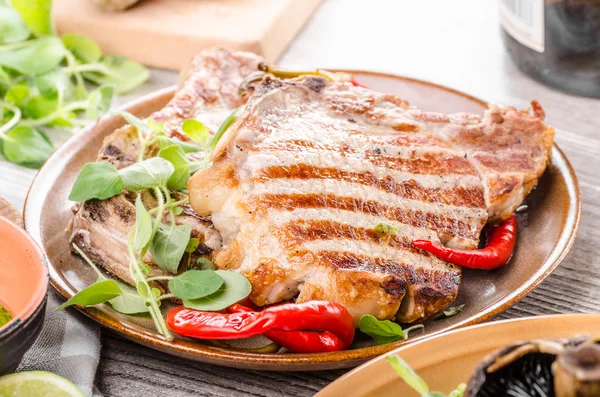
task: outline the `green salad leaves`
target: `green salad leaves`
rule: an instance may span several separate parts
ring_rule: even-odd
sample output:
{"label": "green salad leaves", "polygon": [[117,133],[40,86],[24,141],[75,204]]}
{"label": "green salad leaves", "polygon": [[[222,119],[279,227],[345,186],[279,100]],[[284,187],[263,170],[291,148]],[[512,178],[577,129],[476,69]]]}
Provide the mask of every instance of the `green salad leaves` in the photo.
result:
{"label": "green salad leaves", "polygon": [[[86,120],[94,120],[109,110],[115,93],[123,93],[144,82],[149,76],[149,71],[143,66],[133,61],[120,57],[103,55],[98,45],[90,37],[74,34],[66,34],[59,38],[55,33],[51,16],[51,0],[12,0],[8,3],[0,0],[0,155],[9,161],[26,167],[37,168],[47,159],[55,148],[46,134],[57,128],[75,130],[86,124]],[[94,84],[98,88],[90,90]]]}
{"label": "green salad leaves", "polygon": [[447,395],[436,391],[429,391],[429,386],[402,358],[396,355],[386,356],[386,359],[399,376],[413,389],[422,397],[463,397],[466,386],[465,384],[461,384]]}
{"label": "green salad leaves", "polygon": [[370,336],[379,344],[385,344],[394,342],[398,340],[405,340],[408,338],[409,332],[418,329],[422,329],[425,327],[421,324],[417,324],[406,329],[402,329],[401,325],[389,320],[379,320],[373,316],[368,314],[362,316],[359,322],[359,327],[360,331]]}
{"label": "green salad leaves", "polygon": [[[200,240],[192,235],[192,226],[184,223],[178,224],[175,217],[183,211],[180,206],[187,202],[187,197],[176,202],[172,197],[172,193],[181,196],[181,192],[185,190],[188,180],[194,171],[206,165],[206,161],[195,161],[187,154],[197,152],[186,146],[193,146],[168,137],[163,131],[162,125],[151,120],[141,120],[129,113],[121,113],[131,126],[136,128],[141,145],[137,163],[118,170],[111,164],[104,162],[88,163],[81,169],[68,199],[79,202],[94,199],[105,200],[117,195],[126,189],[130,192],[137,192],[135,203],[136,220],[128,235],[129,262],[131,281],[135,288],[105,277],[78,246],[73,247],[90,265],[98,275],[97,282],[78,292],[58,309],[62,309],[76,304],[86,306],[108,303],[117,311],[127,314],[150,314],[158,331],[168,339],[172,338],[160,309],[162,300],[176,298],[181,299],[186,307],[208,311],[221,310],[247,297],[251,291],[251,285],[243,275],[232,271],[214,270],[214,265],[206,258],[199,258],[195,263],[191,263],[192,254],[199,248]],[[204,148],[209,148],[210,133],[202,124],[194,120],[186,123],[197,144]],[[154,274],[146,262],[148,254],[163,273]],[[146,151],[155,154],[159,148],[158,156],[145,159]],[[163,292],[166,284],[170,288],[168,293]],[[147,208],[145,203],[151,203],[155,208]],[[84,58],[95,54],[79,54]],[[187,263],[183,260],[187,253]]]}

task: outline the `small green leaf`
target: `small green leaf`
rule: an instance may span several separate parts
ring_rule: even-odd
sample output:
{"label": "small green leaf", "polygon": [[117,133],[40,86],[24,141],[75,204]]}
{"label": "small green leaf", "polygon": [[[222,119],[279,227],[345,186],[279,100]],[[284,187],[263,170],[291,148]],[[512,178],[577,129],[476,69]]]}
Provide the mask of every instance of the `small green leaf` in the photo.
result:
{"label": "small green leaf", "polygon": [[223,279],[224,283],[219,290],[212,294],[198,299],[184,299],[183,302],[186,307],[197,310],[206,311],[217,311],[222,310],[243,299],[249,295],[251,291],[251,285],[247,278],[237,272],[231,271],[219,270],[215,272]]}
{"label": "small green leaf", "polygon": [[166,148],[170,146],[175,145],[179,146],[185,153],[190,153],[202,151],[200,150],[202,149],[195,145],[186,143],[182,141],[175,139],[162,136],[159,136],[158,139],[159,148],[162,149]]}
{"label": "small green leaf", "polygon": [[448,394],[448,397],[463,397],[464,393],[466,389],[466,384],[462,383],[463,384],[458,385],[456,389],[452,391]]}
{"label": "small green leaf", "polygon": [[69,196],[69,200],[79,202],[94,198],[104,200],[119,194],[123,189],[124,185],[118,171],[112,164],[105,162],[97,162],[95,163],[87,163],[80,172],[74,184]]}
{"label": "small green leaf", "polygon": [[174,166],[174,171],[167,183],[168,188],[175,191],[181,190],[186,188],[190,173],[189,164],[186,155],[180,146],[172,145],[159,151],[158,156],[167,160]]}
{"label": "small green leaf", "polygon": [[134,127],[139,131],[146,132],[150,128],[148,124],[147,124],[141,119],[128,112],[123,111],[119,111],[117,114],[121,115],[130,125]]}
{"label": "small green leaf", "polygon": [[191,230],[191,226],[186,224],[184,225],[160,225],[150,245],[149,251],[157,265],[163,269],[172,273],[177,273],[178,268],[185,251],[188,242],[190,238]]}
{"label": "small green leaf", "polygon": [[37,35],[49,35],[54,34],[54,29],[51,12],[52,4],[52,0],[10,0],[12,5],[21,15],[24,21],[31,30]]}
{"label": "small green leaf", "polygon": [[113,98],[114,94],[114,88],[110,85],[102,85],[95,90],[90,93],[88,97],[88,106],[86,109],[86,117],[90,120],[95,120],[100,116],[104,114],[109,110],[112,103]]}
{"label": "small green leaf", "polygon": [[391,365],[398,375],[412,388],[421,395],[425,395],[429,392],[429,388],[427,384],[403,359],[396,355],[386,356],[386,359]]}
{"label": "small green leaf", "polygon": [[57,111],[58,107],[58,99],[55,94],[53,97],[35,96],[26,101],[23,107],[23,112],[24,116],[35,119],[47,116],[52,114]]}
{"label": "small green leaf", "polygon": [[5,101],[13,104],[21,108],[25,107],[25,104],[31,95],[31,90],[28,86],[19,84],[10,88],[6,93],[4,97]]}
{"label": "small green leaf", "polygon": [[142,299],[146,300],[150,297],[151,293],[150,289],[146,283],[139,281],[136,285],[136,289],[139,295]]}
{"label": "small green leaf", "polygon": [[13,319],[11,318],[13,318],[11,313],[1,305],[0,306],[0,327],[1,327]]}
{"label": "small green leaf", "polygon": [[380,222],[380,223],[376,225],[374,229],[376,233],[380,236],[392,236],[396,235],[399,229],[398,227],[393,225],[386,222]]}
{"label": "small green leaf", "polygon": [[370,336],[379,344],[384,344],[393,342],[401,339],[403,340],[407,338],[407,336],[400,325],[394,322],[387,320],[382,321],[375,318],[374,316],[368,314],[362,316],[359,322],[360,331]]}
{"label": "small green leaf", "polygon": [[56,68],[61,62],[65,55],[65,50],[62,43],[59,38],[51,36],[47,36],[26,42],[26,44],[18,48],[11,51],[0,51],[0,66],[5,66],[16,70],[21,73],[31,75],[44,73]]}
{"label": "small green leaf", "polygon": [[93,284],[80,291],[66,302],[57,308],[57,310],[62,310],[73,305],[91,306],[106,302],[122,294],[122,292],[115,280],[108,279],[107,280],[100,281]]}
{"label": "small green leaf", "polygon": [[451,317],[458,314],[462,312],[465,306],[465,304],[461,304],[461,305],[450,307],[449,307],[443,312],[446,317]]}
{"label": "small green leaf", "polygon": [[238,108],[234,109],[221,125],[216,133],[210,143],[210,149],[214,149],[216,145],[221,138],[224,133],[235,120],[237,111],[239,110],[239,106]]}
{"label": "small green leaf", "polygon": [[38,168],[44,163],[54,150],[52,144],[46,135],[42,132],[31,127],[21,126],[14,127],[5,137],[0,136],[1,146],[2,153],[6,159],[14,163],[27,167],[34,168]]}
{"label": "small green leaf", "polygon": [[8,6],[0,5],[0,43],[12,43],[24,41],[29,37],[31,33],[29,29],[22,19],[20,14],[14,9]]}
{"label": "small green leaf", "polygon": [[134,251],[140,250],[147,246],[152,236],[153,227],[152,226],[152,219],[150,215],[144,206],[141,200],[141,196],[139,194],[136,200],[136,221],[135,226],[132,230],[133,236],[132,235],[133,247]]}
{"label": "small green leaf", "polygon": [[191,253],[195,252],[198,247],[200,242],[198,238],[190,238],[185,250],[186,253]]}
{"label": "small green leaf", "polygon": [[119,172],[126,188],[130,190],[140,190],[153,188],[166,185],[170,177],[174,171],[173,165],[168,161],[159,157],[155,157],[144,161],[130,165],[130,166],[120,170]]}
{"label": "small green leaf", "polygon": [[89,37],[82,35],[70,33],[62,35],[61,39],[66,49],[70,51],[75,57],[79,61],[83,63],[94,63],[100,60],[102,53],[97,43]]}
{"label": "small green leaf", "polygon": [[198,270],[190,270],[170,280],[168,286],[169,284],[169,291],[179,298],[184,299],[198,299],[214,293],[223,285],[224,281],[217,273],[211,270],[206,270],[202,271]]}
{"label": "small green leaf", "polygon": [[189,119],[184,121],[181,128],[184,133],[193,141],[204,146],[208,144],[211,137],[210,132],[206,126],[202,123],[194,119]]}
{"label": "small green leaf", "polygon": [[119,296],[108,301],[113,308],[120,313],[127,314],[134,314],[145,313],[149,311],[145,301],[140,297],[135,289],[128,285],[116,281],[122,292]]}
{"label": "small green leaf", "polygon": [[118,56],[106,56],[101,59],[100,63],[104,68],[106,72],[84,72],[83,77],[99,85],[106,84],[110,84],[114,85],[117,93],[120,94],[132,89],[146,81],[150,75],[150,71],[142,65],[126,58]]}
{"label": "small green leaf", "polygon": [[215,266],[213,262],[211,262],[208,258],[204,257],[199,257],[196,261],[192,266],[192,268],[200,270],[214,270]]}
{"label": "small green leaf", "polygon": [[[179,216],[180,215],[183,213],[183,208],[179,206],[177,207],[175,207],[174,210],[175,215]],[[192,240],[191,238],[190,242]]]}
{"label": "small green leaf", "polygon": [[149,118],[146,122],[151,131],[153,135],[157,135],[163,132],[164,127],[163,123],[158,122],[153,119]]}

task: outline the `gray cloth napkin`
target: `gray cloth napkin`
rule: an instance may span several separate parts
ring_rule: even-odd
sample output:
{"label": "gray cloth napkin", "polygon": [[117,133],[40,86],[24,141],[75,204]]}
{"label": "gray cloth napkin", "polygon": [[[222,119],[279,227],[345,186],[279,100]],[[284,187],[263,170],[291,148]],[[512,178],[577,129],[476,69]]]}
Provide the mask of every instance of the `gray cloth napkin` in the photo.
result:
{"label": "gray cloth napkin", "polygon": [[56,308],[64,301],[53,289],[49,287],[45,322],[39,337],[32,347],[25,355],[16,372],[38,370],[48,371],[67,378],[79,387],[86,396],[101,397],[100,393],[94,385],[95,376],[100,358],[101,343],[99,327],[73,308],[57,312]]}

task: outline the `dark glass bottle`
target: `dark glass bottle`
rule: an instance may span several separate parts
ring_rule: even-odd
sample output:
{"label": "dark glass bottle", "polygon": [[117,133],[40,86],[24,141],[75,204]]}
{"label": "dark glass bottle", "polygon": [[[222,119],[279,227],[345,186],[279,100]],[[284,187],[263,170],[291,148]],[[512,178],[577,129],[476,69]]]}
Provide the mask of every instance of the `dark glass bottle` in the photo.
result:
{"label": "dark glass bottle", "polygon": [[500,15],[504,42],[510,55],[519,68],[539,81],[567,92],[590,97],[600,97],[600,0],[537,0],[500,0]]}

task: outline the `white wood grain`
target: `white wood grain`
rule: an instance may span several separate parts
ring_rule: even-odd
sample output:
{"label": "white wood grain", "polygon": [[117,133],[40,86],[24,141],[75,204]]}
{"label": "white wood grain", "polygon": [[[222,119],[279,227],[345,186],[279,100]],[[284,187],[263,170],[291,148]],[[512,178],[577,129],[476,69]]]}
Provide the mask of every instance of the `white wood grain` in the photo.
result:
{"label": "white wood grain", "polygon": [[[508,58],[500,38],[495,1],[468,0],[456,1],[438,0],[402,1],[388,0],[328,0],[322,7],[280,60],[282,64],[376,70],[422,78],[456,88],[491,101],[525,107],[531,99],[538,99],[546,111],[548,123],[557,128],[556,141],[565,152],[577,172],[584,200],[582,225],[574,247],[553,275],[525,299],[499,317],[507,318],[554,313],[600,312],[600,178],[598,154],[600,150],[600,101],[568,95],[542,85],[522,74]],[[268,373],[231,369],[193,363],[152,351],[109,334],[104,334],[104,345],[97,383],[101,391],[107,396],[143,396],[154,395],[185,396],[310,396],[340,375],[344,371],[323,371],[316,373]],[[0,194],[20,208],[34,172],[0,162]],[[153,70],[152,81],[121,101],[175,83],[175,73]]]}

